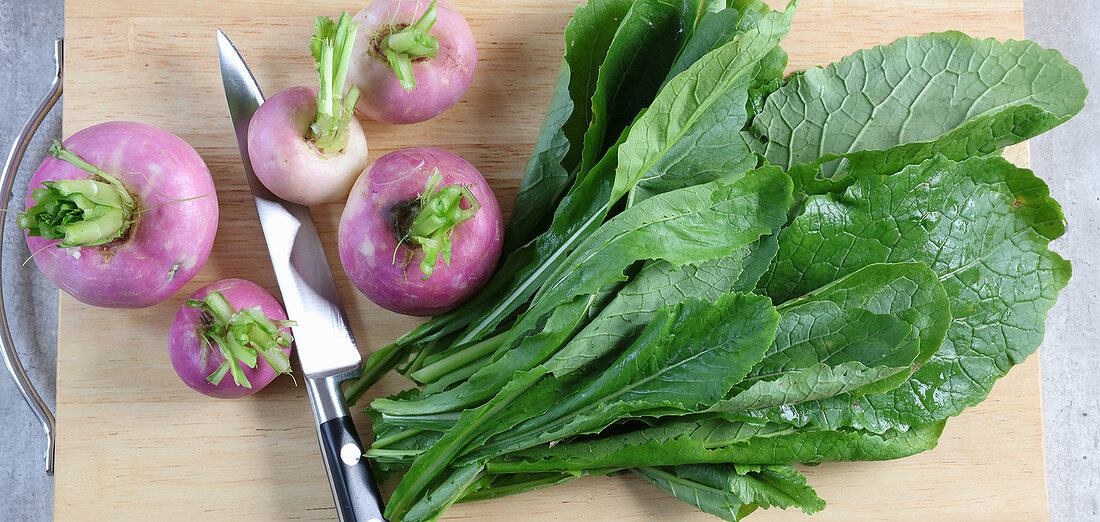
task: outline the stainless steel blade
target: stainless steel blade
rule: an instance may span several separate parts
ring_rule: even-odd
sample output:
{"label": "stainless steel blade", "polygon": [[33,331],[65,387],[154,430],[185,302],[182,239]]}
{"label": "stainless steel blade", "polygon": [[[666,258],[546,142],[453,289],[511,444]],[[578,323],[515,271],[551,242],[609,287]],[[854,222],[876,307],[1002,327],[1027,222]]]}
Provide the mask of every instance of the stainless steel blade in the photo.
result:
{"label": "stainless steel blade", "polygon": [[247,131],[252,115],[265,100],[253,76],[239,53],[219,28],[217,38],[222,80],[244,168],[255,203],[282,298],[289,318],[297,323],[293,330],[298,357],[306,377],[326,377],[353,369],[361,364],[361,357],[347,323],[347,319],[318,233],[308,208],[284,200],[274,195],[260,183],[250,164]]}

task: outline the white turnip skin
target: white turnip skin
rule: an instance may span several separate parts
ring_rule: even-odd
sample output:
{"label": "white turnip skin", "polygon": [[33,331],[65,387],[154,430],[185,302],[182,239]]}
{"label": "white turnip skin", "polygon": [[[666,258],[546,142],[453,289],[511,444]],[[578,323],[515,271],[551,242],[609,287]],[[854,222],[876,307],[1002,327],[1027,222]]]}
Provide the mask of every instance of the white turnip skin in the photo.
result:
{"label": "white turnip skin", "polygon": [[[215,398],[237,398],[255,393],[273,381],[278,374],[261,356],[257,360],[256,368],[241,366],[252,388],[237,385],[231,375],[227,375],[216,385],[207,381],[207,376],[213,373],[223,361],[222,354],[216,349],[209,349],[204,366],[201,354],[202,349],[203,313],[200,309],[184,305],[179,310],[169,331],[169,356],[172,366],[183,382],[196,391]],[[248,309],[258,306],[268,318],[276,321],[287,320],[287,315],[281,304],[268,292],[254,283],[241,279],[227,279],[204,286],[191,295],[191,299],[201,300],[213,292],[220,292],[235,310]],[[287,357],[292,353],[293,344],[283,350]]]}
{"label": "white turnip skin", "polygon": [[[79,131],[64,142],[64,147],[121,181],[136,203],[136,220],[121,238],[100,246],[58,248],[49,246],[58,242],[27,235],[28,246],[38,267],[51,282],[80,301],[94,306],[118,308],[138,308],[156,305],[172,295],[195,275],[206,262],[215,237],[218,221],[218,202],[209,170],[194,149],[173,134],[149,125],[131,122],[107,122]],[[25,202],[28,209],[35,204],[31,192],[45,181],[91,179],[93,175],[57,158],[48,157],[33,174]]]}
{"label": "white turnip skin", "polygon": [[308,137],[310,127],[317,118],[317,94],[314,88],[300,86],[287,89],[267,99],[253,115],[248,131],[248,147],[251,164],[259,180],[276,195],[288,201],[309,206],[342,200],[358,176],[368,164],[366,139],[361,125],[353,117],[349,123],[344,150],[328,154],[319,151]]}
{"label": "white turnip skin", "polygon": [[375,0],[352,18],[359,23],[359,34],[355,42],[354,58],[348,73],[349,82],[357,86],[362,94],[356,107],[358,113],[373,120],[398,124],[409,124],[431,119],[456,104],[469,88],[475,74],[477,63],[477,49],[472,32],[464,17],[443,0],[437,2],[437,19],[428,33],[438,41],[438,52],[435,57],[424,57],[413,60],[412,69],[417,88],[408,91],[404,89],[379,47],[381,38],[397,29],[413,25],[429,7],[431,0]]}
{"label": "white turnip skin", "polygon": [[[410,315],[433,315],[450,310],[476,293],[492,274],[500,254],[503,235],[503,220],[499,206],[489,186],[475,167],[453,153],[430,147],[415,147],[389,153],[376,160],[356,181],[341,217],[338,235],[339,250],[344,269],[357,288],[376,304],[393,311]],[[449,230],[452,249],[450,264],[439,258],[431,275],[425,279],[420,267],[425,255],[420,248],[406,241],[401,243],[392,221],[394,208],[420,196],[435,172],[443,177],[439,186],[466,185],[482,207],[472,217]]]}

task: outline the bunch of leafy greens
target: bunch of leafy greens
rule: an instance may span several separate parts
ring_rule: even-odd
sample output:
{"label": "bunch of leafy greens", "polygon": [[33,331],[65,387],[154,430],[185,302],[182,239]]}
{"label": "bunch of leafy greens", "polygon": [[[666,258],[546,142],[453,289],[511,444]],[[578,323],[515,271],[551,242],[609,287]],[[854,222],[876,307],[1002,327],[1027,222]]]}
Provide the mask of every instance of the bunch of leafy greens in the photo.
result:
{"label": "bunch of leafy greens", "polygon": [[1045,316],[1070,275],[1070,265],[1047,246],[1064,232],[1063,215],[1041,179],[999,157],[1003,148],[1046,131],[1081,111],[1086,93],[1080,73],[1058,54],[1029,42],[979,40],[954,32],[903,39],[782,79],[788,56],[778,45],[789,29],[795,6],[776,12],[758,0],[593,0],[577,9],[565,31],[567,44],[559,78],[517,198],[503,262],[494,279],[469,303],[429,321],[370,357],[364,377],[345,390],[353,402],[383,373],[394,368],[423,385],[370,404],[377,439],[368,453],[382,474],[405,472],[385,511],[391,520],[430,520],[453,503],[515,494],[593,474],[634,473],[708,513],[732,520],[770,506],[816,512],[825,505],[791,465],[829,461],[895,459],[934,448],[947,418],[984,399],[995,381],[1035,350],[1042,340]]}

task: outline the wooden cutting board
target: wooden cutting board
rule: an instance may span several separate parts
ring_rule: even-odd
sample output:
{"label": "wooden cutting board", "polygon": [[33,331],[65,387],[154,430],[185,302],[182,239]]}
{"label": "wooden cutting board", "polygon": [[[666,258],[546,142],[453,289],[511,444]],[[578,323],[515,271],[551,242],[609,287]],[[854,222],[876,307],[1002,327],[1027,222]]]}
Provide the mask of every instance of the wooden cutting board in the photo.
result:
{"label": "wooden cutting board", "polygon": [[[224,28],[244,55],[266,93],[317,82],[306,46],[315,16],[357,11],[361,4],[318,0],[262,0],[236,3],[223,0],[117,0],[107,5],[97,0],[67,0],[64,135],[106,120],[125,119],[150,123],[173,132],[192,144],[207,162],[216,181],[222,216],[214,251],[202,272],[173,298],[155,308],[127,311],[90,308],[62,294],[58,356],[58,433],[54,516],[65,520],[158,519],[332,519],[335,515],[303,387],[283,377],[254,397],[229,402],[207,398],[186,388],[175,375],[167,359],[167,329],[184,298],[201,285],[227,277],[244,277],[277,291],[229,122],[217,67],[214,28]],[[1038,362],[1033,356],[998,383],[987,401],[950,421],[937,450],[893,462],[827,464],[803,470],[829,505],[816,519],[1047,519]],[[465,0],[454,2],[470,23],[479,45],[480,61],[475,83],[460,104],[430,122],[402,127],[365,122],[372,160],[399,147],[430,144],[450,150],[475,164],[492,185],[503,207],[509,207],[539,127],[564,48],[562,31],[578,0],[522,0],[507,2]],[[803,0],[787,42],[792,71],[834,61],[857,49],[931,31],[959,29],[980,37],[1022,38],[1022,0]],[[703,519],[710,518],[635,477],[591,478],[505,499],[454,506],[447,517],[456,519]],[[313,208],[343,300],[364,356],[417,324],[417,320],[379,310],[355,290],[341,270],[335,248],[340,203]],[[372,396],[391,393],[407,384],[391,375],[373,390]],[[771,510],[756,518],[799,518],[800,513]],[[1026,164],[1027,149],[1020,147],[1010,157]],[[357,415],[360,428],[370,427],[365,415]]]}

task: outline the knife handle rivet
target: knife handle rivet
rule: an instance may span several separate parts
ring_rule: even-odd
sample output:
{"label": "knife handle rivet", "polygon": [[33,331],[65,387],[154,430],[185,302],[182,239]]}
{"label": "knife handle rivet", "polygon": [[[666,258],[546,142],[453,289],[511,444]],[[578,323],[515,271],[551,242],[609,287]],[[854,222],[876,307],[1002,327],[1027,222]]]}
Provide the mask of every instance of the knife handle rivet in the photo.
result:
{"label": "knife handle rivet", "polygon": [[353,466],[358,464],[362,455],[362,451],[355,443],[348,443],[342,446],[340,453],[341,460],[348,466]]}

